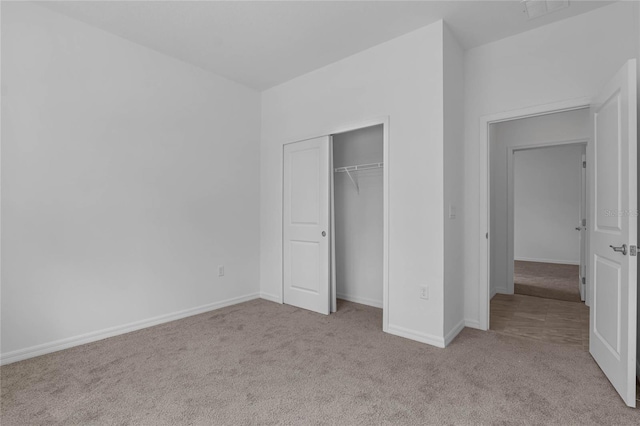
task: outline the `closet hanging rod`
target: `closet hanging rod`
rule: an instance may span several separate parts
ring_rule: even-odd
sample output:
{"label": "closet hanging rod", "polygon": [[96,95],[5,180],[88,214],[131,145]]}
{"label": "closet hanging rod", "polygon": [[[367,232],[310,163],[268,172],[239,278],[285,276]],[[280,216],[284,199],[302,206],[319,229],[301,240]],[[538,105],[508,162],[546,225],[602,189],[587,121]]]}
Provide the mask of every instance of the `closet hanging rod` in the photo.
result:
{"label": "closet hanging rod", "polygon": [[365,164],[350,166],[335,168],[334,172],[351,172],[358,171],[375,169],[379,168],[383,168],[384,163],[380,162],[378,163],[373,163]]}

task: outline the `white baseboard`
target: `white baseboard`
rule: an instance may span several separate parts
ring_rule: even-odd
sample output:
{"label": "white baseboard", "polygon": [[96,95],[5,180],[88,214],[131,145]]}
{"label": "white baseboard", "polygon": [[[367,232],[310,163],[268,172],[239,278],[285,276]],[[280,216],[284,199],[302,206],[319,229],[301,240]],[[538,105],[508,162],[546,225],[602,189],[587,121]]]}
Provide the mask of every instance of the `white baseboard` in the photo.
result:
{"label": "white baseboard", "polygon": [[380,301],[372,299],[355,296],[337,293],[336,295],[338,299],[341,299],[352,302],[370,306],[382,309],[383,308],[383,304],[381,300]]}
{"label": "white baseboard", "polygon": [[497,294],[497,289],[493,287],[491,287],[490,292],[490,300],[494,298],[493,297]]}
{"label": "white baseboard", "polygon": [[401,327],[393,325],[389,325],[387,331],[390,334],[409,339],[441,348],[445,348],[445,341],[443,337],[428,334],[419,332]]}
{"label": "white baseboard", "polygon": [[155,317],[80,335],[9,352],[4,354],[0,354],[0,365],[4,365],[85,344],[168,322],[203,313],[259,298],[259,294],[255,293],[205,305]]}
{"label": "white baseboard", "polygon": [[497,294],[513,294],[513,292],[510,292],[506,289],[508,288],[497,287],[492,289],[492,294],[491,298]]}
{"label": "white baseboard", "polygon": [[445,347],[449,345],[462,330],[464,329],[465,325],[465,321],[461,320],[456,326],[445,335],[444,340]]}
{"label": "white baseboard", "polygon": [[513,259],[516,261],[526,261],[531,262],[546,263],[561,264],[576,265],[580,265],[580,261],[563,260],[551,259],[531,258],[520,257]]}
{"label": "white baseboard", "polygon": [[279,296],[263,292],[262,291],[259,295],[260,298],[263,299],[280,304],[284,303],[283,302],[281,297]]}
{"label": "white baseboard", "polygon": [[475,329],[482,330],[479,321],[470,319],[465,319],[464,322],[465,327],[473,328]]}

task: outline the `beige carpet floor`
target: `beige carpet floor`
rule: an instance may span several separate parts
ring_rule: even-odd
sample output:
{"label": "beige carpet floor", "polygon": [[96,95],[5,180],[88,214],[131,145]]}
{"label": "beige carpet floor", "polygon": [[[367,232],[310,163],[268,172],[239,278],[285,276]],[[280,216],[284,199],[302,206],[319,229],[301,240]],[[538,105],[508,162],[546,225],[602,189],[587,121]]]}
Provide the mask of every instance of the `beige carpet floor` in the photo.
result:
{"label": "beige carpet floor", "polygon": [[581,349],[495,333],[465,329],[447,349],[439,349],[381,332],[381,310],[342,301],[338,314],[323,316],[293,307],[260,300],[253,301],[6,366],[0,368],[2,425],[138,425],[335,424],[348,425],[397,424],[595,424],[640,425],[640,410],[627,409],[587,352]]}
{"label": "beige carpet floor", "polygon": [[519,294],[567,301],[580,302],[579,285],[579,265],[557,264],[536,262],[520,261],[514,261],[514,290],[515,294]]}

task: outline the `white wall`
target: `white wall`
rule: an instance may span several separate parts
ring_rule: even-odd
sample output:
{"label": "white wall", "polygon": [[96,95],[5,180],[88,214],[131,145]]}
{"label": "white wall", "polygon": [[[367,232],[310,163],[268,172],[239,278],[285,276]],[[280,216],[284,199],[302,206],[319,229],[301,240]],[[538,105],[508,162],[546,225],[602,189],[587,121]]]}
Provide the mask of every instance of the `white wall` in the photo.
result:
{"label": "white wall", "polygon": [[505,39],[469,50],[465,55],[465,199],[464,230],[468,237],[465,246],[465,315],[467,326],[480,326],[479,307],[486,302],[478,297],[480,268],[479,261],[479,246],[486,230],[480,223],[478,211],[479,201],[479,151],[480,120],[482,116],[538,105],[590,96],[596,93],[627,60],[638,55],[637,2],[618,2],[611,5]]}
{"label": "white wall", "polygon": [[445,255],[444,264],[445,271],[444,296],[444,330],[447,341],[453,338],[462,327],[464,322],[464,250],[466,239],[463,220],[465,208],[464,201],[464,181],[465,171],[463,166],[464,152],[464,128],[463,124],[464,108],[464,53],[454,36],[445,25],[444,32],[444,143],[444,231],[445,235],[444,248]]}
{"label": "white wall", "polygon": [[[197,307],[209,307],[257,296],[259,263],[259,161],[260,95],[256,92],[97,29],[31,4],[2,2],[2,347],[3,361],[76,342],[75,337],[94,338],[107,328],[113,333],[129,324]],[[219,280],[216,267],[224,263],[226,276]]]}
{"label": "white wall", "polygon": [[[336,293],[339,298],[382,308],[383,301],[383,169],[374,169],[351,173],[358,186],[358,192],[346,173],[334,173],[336,272]],[[334,168],[363,164],[383,162],[383,129],[381,125],[353,131],[333,136],[333,148]]]}
{"label": "white wall", "polygon": [[[490,241],[491,277],[491,286],[499,293],[506,293],[508,286],[508,221],[507,172],[508,149],[522,147],[534,144],[543,144],[571,140],[586,139],[590,138],[590,112],[587,108],[577,110],[503,122],[491,125],[492,136],[490,140],[491,220],[492,237]],[[562,251],[543,254],[537,252],[538,260],[572,260],[574,256],[570,248],[578,239],[578,233],[572,229],[578,224],[567,217],[575,218],[565,211],[560,212],[557,206],[538,206],[535,214],[530,219],[540,224],[535,229],[537,236],[542,237],[544,229],[555,224],[554,231],[558,232],[569,224],[569,228],[557,236],[556,247],[562,247]],[[564,187],[570,193],[575,181],[554,183],[547,193],[550,197],[553,190],[557,191]],[[514,229],[514,237],[520,237],[523,229],[533,231],[535,225],[515,221],[524,228]],[[555,158],[553,163],[546,163],[546,172],[551,168],[562,168]],[[544,182],[540,182],[540,190],[544,192],[550,176],[546,176]],[[556,177],[568,178],[559,169]],[[519,172],[513,172],[517,178],[523,177]],[[515,255],[516,260],[524,255]],[[579,261],[579,250],[575,258]],[[523,155],[521,150],[515,155]],[[576,205],[579,209],[579,197]],[[523,209],[517,209],[521,214]],[[580,187],[579,179],[577,192]],[[523,194],[514,194],[518,197]],[[577,211],[572,213],[577,216]]]}
{"label": "white wall", "polygon": [[[367,50],[263,92],[262,101],[261,186],[261,291],[265,297],[281,301],[282,286],[282,144],[331,133],[340,128],[377,117],[388,116],[390,121],[389,158],[385,165],[389,174],[389,332],[438,345],[443,345],[443,281],[444,277],[443,222],[443,24],[439,22]],[[419,299],[421,285],[429,285],[429,300]]]}
{"label": "white wall", "polygon": [[582,158],[584,147],[575,145],[519,151],[514,153],[514,260],[536,261],[580,265],[580,234],[575,228],[580,225]]}

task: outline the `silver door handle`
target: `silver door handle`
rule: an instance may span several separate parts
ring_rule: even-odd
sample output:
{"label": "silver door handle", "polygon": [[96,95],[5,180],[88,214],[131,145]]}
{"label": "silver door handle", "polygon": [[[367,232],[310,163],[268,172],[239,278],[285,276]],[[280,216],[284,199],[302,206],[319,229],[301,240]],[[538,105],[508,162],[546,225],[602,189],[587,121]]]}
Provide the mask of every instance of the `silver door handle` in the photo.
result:
{"label": "silver door handle", "polygon": [[624,255],[626,255],[627,251],[627,247],[624,243],[621,247],[617,247],[612,245],[609,246],[616,252],[620,252]]}
{"label": "silver door handle", "polygon": [[582,227],[576,227],[575,230],[580,231],[582,230]]}

